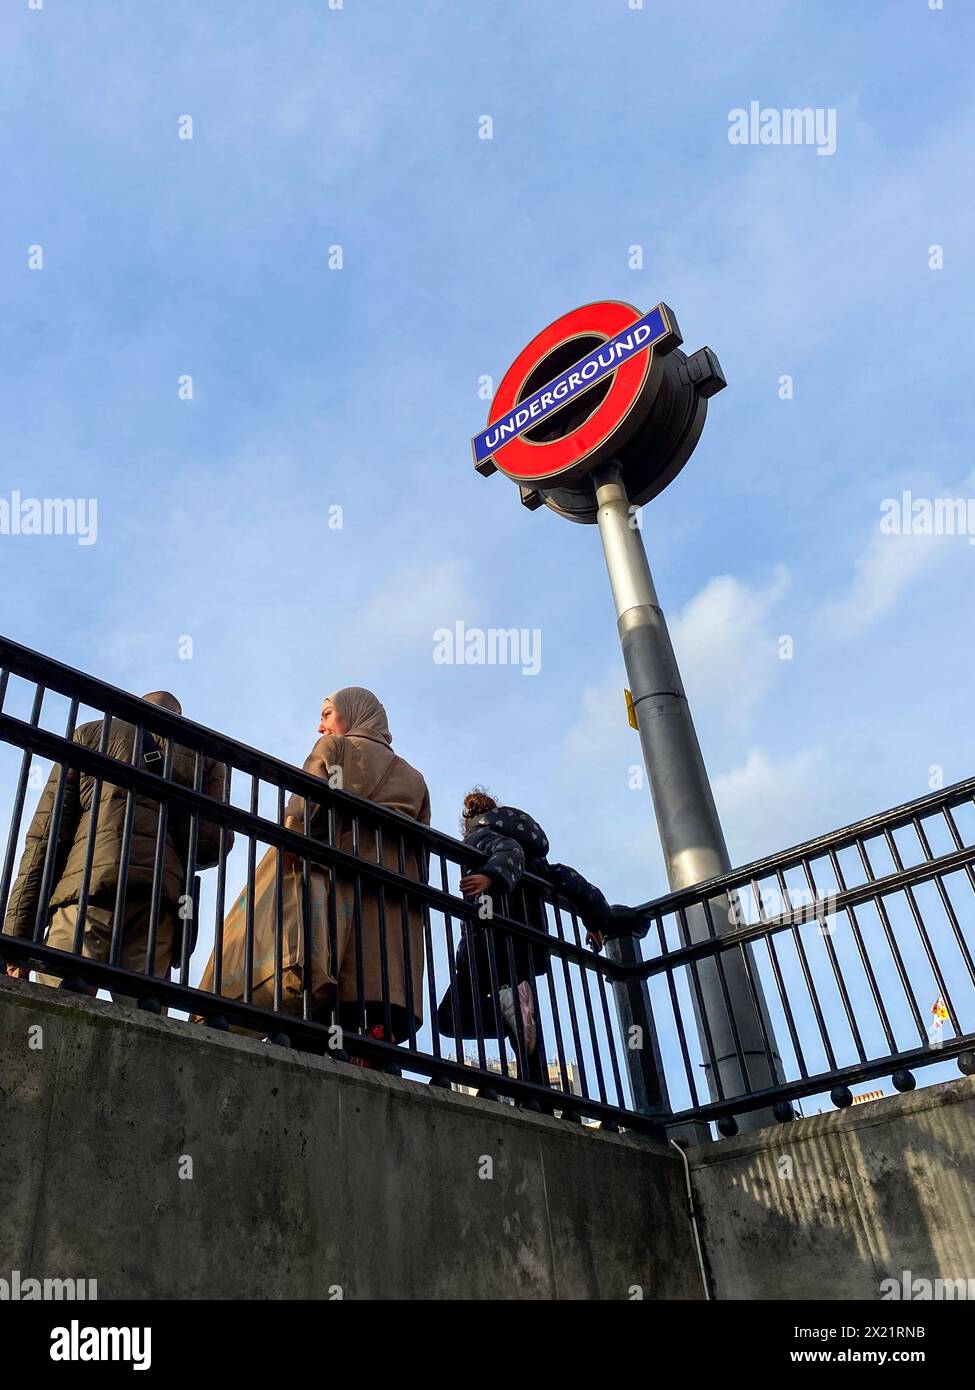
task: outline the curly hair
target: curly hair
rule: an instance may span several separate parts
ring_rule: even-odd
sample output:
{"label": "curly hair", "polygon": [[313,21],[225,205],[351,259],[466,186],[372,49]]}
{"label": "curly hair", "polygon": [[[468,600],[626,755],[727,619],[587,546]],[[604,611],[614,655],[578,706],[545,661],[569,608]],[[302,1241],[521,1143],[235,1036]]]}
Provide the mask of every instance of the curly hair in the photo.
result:
{"label": "curly hair", "polygon": [[498,808],[498,800],[482,786],[475,786],[464,796],[460,825],[461,830],[465,832],[467,822],[480,814]]}

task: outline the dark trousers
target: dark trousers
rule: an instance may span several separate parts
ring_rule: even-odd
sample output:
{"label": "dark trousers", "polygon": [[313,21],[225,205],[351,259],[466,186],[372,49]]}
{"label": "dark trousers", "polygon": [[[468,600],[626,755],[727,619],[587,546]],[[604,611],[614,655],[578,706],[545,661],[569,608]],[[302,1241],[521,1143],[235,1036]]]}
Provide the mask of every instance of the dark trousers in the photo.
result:
{"label": "dark trousers", "polygon": [[[338,1009],[338,1023],[344,1033],[354,1034],[360,1032],[361,1020],[360,1006],[354,1001],[340,1002]],[[391,1041],[401,1042],[409,1038],[408,1011],[400,1005],[390,1005],[390,1020],[393,1036]],[[367,1030],[378,1025],[385,1026],[385,1009],[381,1001],[365,1001],[365,1026]],[[316,1011],[313,1015],[313,1021],[327,1025],[332,1022],[333,1005],[329,1004]]]}
{"label": "dark trousers", "polygon": [[[539,1023],[539,998],[535,975],[545,971],[548,952],[541,934],[537,946],[522,939],[512,942],[511,959],[500,931],[496,934],[494,944],[494,976],[487,928],[469,926],[455,957],[456,994],[453,985],[446,990],[437,1011],[437,1029],[443,1036],[471,1039],[478,1037],[476,998],[480,1011],[480,1025],[483,1038],[507,1038],[502,1018],[499,1031],[500,1004],[491,991],[495,983],[498,990],[527,982],[533,990],[536,1027]],[[519,1059],[519,1072],[523,1072],[525,1079],[544,1086],[550,1085],[540,1037],[535,1050],[524,1059],[524,1069]],[[472,957],[478,992],[475,996],[471,965]],[[511,1039],[516,1052],[520,1052],[520,1045]],[[512,982],[512,959],[515,967]]]}

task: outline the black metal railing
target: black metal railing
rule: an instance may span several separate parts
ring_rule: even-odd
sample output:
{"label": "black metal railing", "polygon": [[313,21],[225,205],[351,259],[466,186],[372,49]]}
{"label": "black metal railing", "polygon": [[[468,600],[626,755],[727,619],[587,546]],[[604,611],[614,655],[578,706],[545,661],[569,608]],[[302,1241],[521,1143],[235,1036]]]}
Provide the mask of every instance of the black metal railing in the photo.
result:
{"label": "black metal railing", "polygon": [[[146,1009],[184,1012],[203,1027],[242,1030],[277,1044],[351,1060],[558,1114],[661,1136],[667,1126],[697,1119],[732,1134],[736,1115],[768,1109],[784,1121],[803,1098],[829,1094],[836,1105],[850,1104],[853,1084],[889,1075],[898,1089],[911,1089],[915,1070],[954,1060],[966,1072],[975,1068],[975,778],[621,915],[604,955],[588,950],[576,912],[542,880],[526,875],[514,893],[488,904],[463,898],[456,884],[484,859],[454,838],[310,777],[300,769],[0,638],[0,788],[8,779],[12,811],[0,876],[0,958],[79,990],[105,989]],[[43,845],[34,836],[32,892],[13,891],[28,826],[28,793],[40,789],[37,760],[53,764],[43,796]],[[535,1016],[528,1022],[505,994],[527,977]],[[760,1024],[757,1052],[740,1025],[750,1005]],[[288,822],[288,796],[299,798],[301,826]],[[731,1057],[718,1054],[718,1036],[730,1038]],[[445,991],[455,1003],[443,1022]]]}
{"label": "black metal railing", "polygon": [[[245,1030],[271,1041],[465,1087],[571,1118],[659,1134],[666,1111],[652,1059],[628,1057],[615,999],[638,991],[620,963],[586,948],[577,915],[547,884],[526,874],[516,891],[489,904],[464,898],[455,885],[484,858],[448,835],[325,784],[302,770],[0,638],[0,746],[21,750],[12,793],[12,813],[0,878],[0,953],[10,966],[34,969],[78,989],[103,988],[150,1009],[180,1010],[211,1027]],[[8,904],[27,825],[25,806],[36,759],[50,761],[43,870],[28,934],[13,936]],[[124,810],[111,849],[117,868],[112,885],[111,938],[101,960],[87,954],[86,921],[96,910],[89,887],[99,856],[99,814],[104,818],[105,789],[114,789]],[[316,993],[315,917],[311,902],[315,873],[320,875],[328,961],[354,960],[354,998]],[[73,932],[70,951],[53,948],[47,935],[74,838],[84,866],[69,895]],[[228,887],[240,881],[244,987],[231,996],[225,973]],[[300,989],[289,991],[286,924],[289,882],[300,896]],[[455,1006],[448,1035],[439,1032],[436,1014],[446,988],[470,1004],[475,1027],[465,1027]],[[503,992],[529,973],[535,1019],[512,1007],[503,1018]],[[178,909],[181,929],[170,972],[159,966],[163,922]],[[144,959],[123,963],[134,911],[148,917]],[[258,847],[275,850],[262,941]],[[175,846],[180,864],[180,901],[167,900],[164,867]],[[403,1002],[395,1006],[389,988],[389,958],[402,960]],[[164,766],[151,771],[144,761],[145,731],[153,735]],[[205,837],[217,846],[210,874],[200,873],[199,847]],[[303,829],[287,826],[287,797],[302,798]],[[377,973],[381,984],[370,1000],[363,982],[370,963]],[[258,992],[260,966],[270,943],[271,971]],[[208,943],[212,946],[205,988],[199,976]],[[145,834],[146,807],[152,809],[152,849]],[[110,755],[121,733],[126,758]],[[633,1103],[632,1077],[639,1081],[640,1110]],[[95,712],[79,737],[83,709]],[[384,1025],[382,1038],[370,1034],[374,1020]],[[78,805],[88,812],[83,835]],[[133,891],[133,875],[149,880]]]}
{"label": "black metal railing", "polygon": [[[716,1120],[721,1133],[735,1132],[734,1114],[771,1107],[780,1121],[793,1117],[792,1101],[826,1094],[841,1109],[854,1101],[850,1086],[888,1075],[901,1092],[915,1088],[915,1070],[955,1061],[964,1074],[975,1072],[975,777],[644,905],[647,927],[641,975],[650,983],[658,1031],[673,1030],[678,1054],[668,1068],[671,1096],[681,1089],[687,1105],[675,1107],[673,1121]],[[733,1029],[733,1086],[724,1084],[706,1021],[694,1038],[686,1026],[690,1002],[698,1019],[702,1017],[701,974],[703,962],[713,962],[724,978],[732,961],[742,970],[756,998],[764,997],[760,1065],[778,1084],[754,1085],[755,1060],[749,1061]],[[695,910],[707,923],[707,939],[694,941],[687,922]],[[729,903],[727,921],[715,921],[714,901]],[[695,1067],[705,1073],[705,1089],[695,1080]]]}

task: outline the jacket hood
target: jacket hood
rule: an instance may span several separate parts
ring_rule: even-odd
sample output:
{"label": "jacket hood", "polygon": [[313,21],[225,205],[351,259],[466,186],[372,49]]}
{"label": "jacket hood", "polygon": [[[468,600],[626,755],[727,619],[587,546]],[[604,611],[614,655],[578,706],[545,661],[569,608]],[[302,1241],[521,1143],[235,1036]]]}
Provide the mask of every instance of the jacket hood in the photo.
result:
{"label": "jacket hood", "polygon": [[545,832],[531,816],[515,807],[500,806],[476,816],[471,823],[466,838],[485,829],[514,840],[521,846],[528,861],[546,857],[550,848]]}

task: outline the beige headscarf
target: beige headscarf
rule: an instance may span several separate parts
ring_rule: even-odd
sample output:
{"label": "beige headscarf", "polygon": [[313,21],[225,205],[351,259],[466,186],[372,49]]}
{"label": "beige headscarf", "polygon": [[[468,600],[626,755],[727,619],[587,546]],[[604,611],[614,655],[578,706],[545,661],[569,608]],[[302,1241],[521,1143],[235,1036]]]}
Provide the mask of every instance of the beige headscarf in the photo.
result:
{"label": "beige headscarf", "polygon": [[384,706],[371,691],[360,687],[346,687],[326,697],[349,725],[348,735],[366,738],[391,746],[392,739]]}

